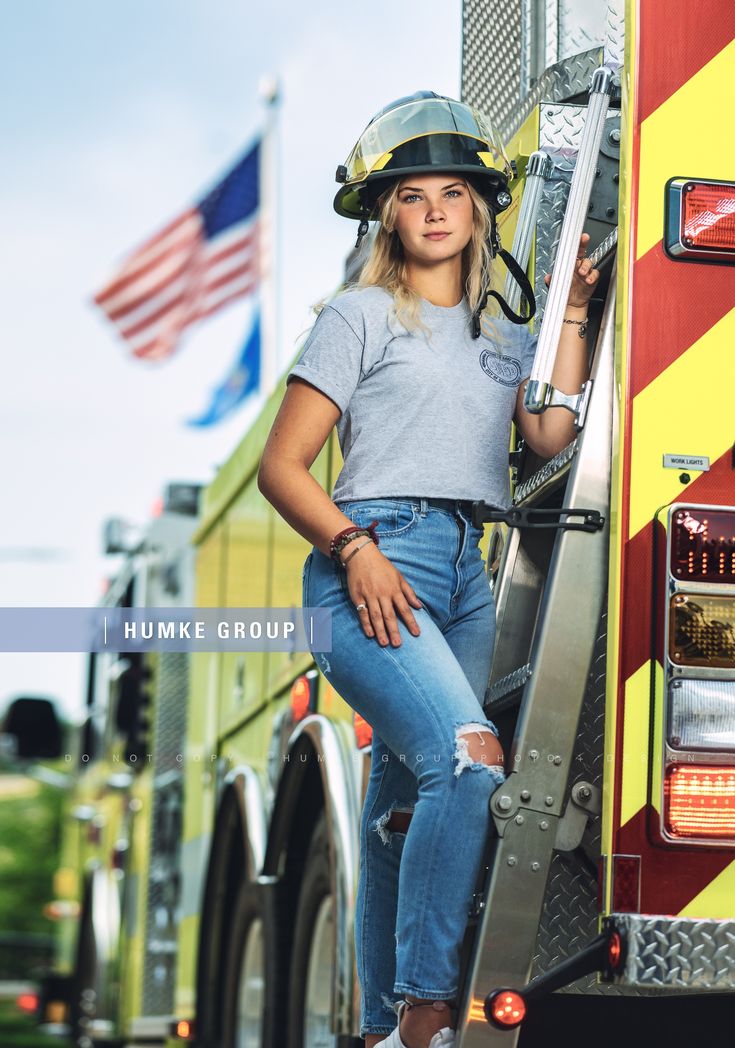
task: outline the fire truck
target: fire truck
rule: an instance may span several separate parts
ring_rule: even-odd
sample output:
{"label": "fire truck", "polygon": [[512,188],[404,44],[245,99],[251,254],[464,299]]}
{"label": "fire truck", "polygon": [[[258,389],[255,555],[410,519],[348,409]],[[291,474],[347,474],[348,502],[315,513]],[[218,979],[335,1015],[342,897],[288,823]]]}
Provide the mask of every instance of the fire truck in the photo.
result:
{"label": "fire truck", "polygon": [[[515,437],[509,451],[514,500],[506,512],[476,502],[473,522],[486,525],[483,547],[497,608],[497,639],[484,708],[499,728],[509,775],[490,801],[487,845],[463,940],[457,1048],[573,1043],[682,1044],[735,1014],[735,471],[731,406],[735,333],[735,149],[727,121],[734,104],[735,8],[726,0],[665,4],[655,0],[464,0],[461,97],[495,119],[514,167],[513,202],[501,217],[501,239],[528,272],[536,293],[538,349],[525,396],[528,411],[570,411],[576,438],[551,461],[540,460]],[[76,1026],[79,1043],[211,1048],[359,1048],[359,996],[353,939],[360,811],[368,775],[371,731],[319,673],[310,652],[194,653],[172,687],[152,692],[152,749],[168,755],[141,794],[111,776],[88,795],[85,827],[113,808],[129,855],[121,861],[113,834],[101,832],[98,862],[79,901],[78,940],[86,967],[75,975],[76,997],[89,1012]],[[261,495],[256,478],[264,444],[286,389],[283,377],[258,418],[203,493],[191,542],[193,603],[203,607],[301,606],[301,567],[310,548]],[[581,230],[601,276],[589,316],[590,379],[576,396],[560,392],[550,380]],[[343,462],[333,433],[312,466],[312,475],[330,493]],[[346,278],[358,271],[361,256],[349,257]]]}
{"label": "fire truck", "polygon": [[[148,1033],[145,1016],[172,1009],[171,993],[176,960],[177,914],[181,892],[180,867],[183,760],[189,680],[189,655],[184,652],[139,650],[121,653],[106,649],[88,654],[83,719],[65,753],[55,705],[47,699],[24,697],[12,701],[3,719],[3,737],[11,741],[17,767],[34,775],[39,760],[56,757],[56,767],[64,769],[50,780],[65,791],[59,860],[53,883],[54,899],[45,904],[44,913],[57,924],[54,964],[40,981],[36,1016],[44,1032],[72,1037],[74,1045],[120,1044],[120,1030],[135,1044]],[[118,517],[107,519],[103,531],[102,553],[118,559],[99,606],[107,610],[192,607],[195,552],[190,540],[197,521],[201,485],[189,483],[167,484],[150,522],[141,529]]]}

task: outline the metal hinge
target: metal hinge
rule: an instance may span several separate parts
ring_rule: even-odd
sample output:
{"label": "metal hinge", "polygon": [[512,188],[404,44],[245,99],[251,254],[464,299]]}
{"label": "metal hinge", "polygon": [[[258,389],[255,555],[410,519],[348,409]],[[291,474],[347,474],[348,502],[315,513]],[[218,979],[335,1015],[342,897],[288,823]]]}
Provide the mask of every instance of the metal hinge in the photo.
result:
{"label": "metal hinge", "polygon": [[581,843],[588,821],[601,813],[601,790],[589,782],[578,782],[573,787],[565,810],[558,824],[555,845],[556,850],[567,852],[572,851]]}

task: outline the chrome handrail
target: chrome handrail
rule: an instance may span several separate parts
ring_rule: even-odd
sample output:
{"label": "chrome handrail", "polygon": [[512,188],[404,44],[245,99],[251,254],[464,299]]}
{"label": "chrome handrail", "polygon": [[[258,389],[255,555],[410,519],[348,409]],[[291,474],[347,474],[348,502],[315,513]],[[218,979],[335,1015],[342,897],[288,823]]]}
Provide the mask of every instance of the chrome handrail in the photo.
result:
{"label": "chrome handrail", "polygon": [[551,383],[563,321],[573,277],[579,244],[588,210],[613,83],[613,71],[604,65],[595,70],[591,81],[589,104],[559,241],[549,293],[531,374],[524,397],[524,406],[529,413],[540,414],[548,407],[562,406],[575,413],[575,428],[582,429],[590,390],[587,382],[577,396],[568,396],[555,389]]}

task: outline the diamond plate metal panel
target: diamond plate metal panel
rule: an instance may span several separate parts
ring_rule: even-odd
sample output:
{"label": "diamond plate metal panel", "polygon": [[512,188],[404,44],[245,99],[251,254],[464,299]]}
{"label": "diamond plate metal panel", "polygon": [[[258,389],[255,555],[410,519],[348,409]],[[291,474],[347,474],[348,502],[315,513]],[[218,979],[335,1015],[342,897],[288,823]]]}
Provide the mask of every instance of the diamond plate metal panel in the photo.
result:
{"label": "diamond plate metal panel", "polygon": [[[531,977],[546,971],[583,949],[598,934],[597,879],[596,865],[600,854],[600,819],[589,820],[581,846],[575,853],[556,852],[551,865],[542,920],[539,929]],[[570,787],[576,782],[585,781],[601,789],[603,776],[606,633],[606,617],[604,613],[601,620],[588,682],[569,779]],[[561,992],[608,993],[619,996],[621,990],[608,984],[598,984],[593,973],[564,988]]]}
{"label": "diamond plate metal panel", "polygon": [[[541,108],[539,131],[539,147],[548,153],[553,163],[553,170],[543,189],[539,208],[536,238],[536,263],[534,287],[538,310],[537,329],[544,312],[549,289],[544,282],[544,274],[552,271],[561,232],[562,225],[587,110],[585,106],[545,104]],[[608,115],[603,139],[607,142],[608,134],[619,126],[619,112],[613,109]],[[599,180],[593,188],[593,208],[596,195],[604,190],[603,181]],[[592,233],[592,245],[598,238],[588,224],[586,228]],[[601,167],[610,163],[601,157]]]}
{"label": "diamond plate metal panel", "polygon": [[[566,34],[558,34],[558,14],[556,3],[545,5],[542,10],[554,15],[548,26],[540,26],[532,0],[511,0],[501,5],[486,0],[464,0],[461,87],[461,99],[490,114],[504,140],[512,137],[541,99],[554,102],[573,98],[587,91],[593,72],[600,65],[602,42],[619,43],[621,18],[616,12],[622,0],[610,0],[616,10],[612,15],[602,0],[564,0]],[[575,17],[579,22],[579,28],[574,28]],[[551,49],[546,51],[547,38]]]}
{"label": "diamond plate metal panel", "polygon": [[462,80],[461,95],[463,100],[488,113],[498,125],[500,134],[505,135],[503,128],[521,96],[520,74],[521,70],[521,0],[511,0],[503,4],[489,3],[485,0],[464,0],[463,9]]}
{"label": "diamond plate metal panel", "polygon": [[513,498],[514,505],[519,505],[541,489],[553,478],[558,477],[564,468],[570,464],[577,450],[578,441],[576,437],[568,446],[547,462],[537,471],[516,487]]}
{"label": "diamond plate metal panel", "polygon": [[144,1015],[170,1015],[174,1009],[177,945],[177,929],[180,917],[181,895],[180,849],[183,802],[183,773],[181,759],[185,737],[188,695],[189,655],[185,653],[162,652],[160,656],[153,736],[153,807],[151,823],[151,837],[142,993]]}
{"label": "diamond plate metal panel", "polygon": [[603,46],[607,16],[607,0],[558,0],[558,24],[557,52],[551,62],[558,62],[576,54]]}
{"label": "diamond plate metal panel", "polygon": [[[539,38],[536,44],[536,51],[539,55],[543,54],[543,68],[547,69],[557,64],[559,52],[558,41],[558,17],[557,0],[545,0],[544,18],[531,19],[531,30],[535,28]],[[538,70],[536,76],[540,74],[542,70]]]}
{"label": "diamond plate metal panel", "polygon": [[614,923],[625,935],[627,943],[624,970],[616,981],[636,986],[699,991],[735,990],[735,921],[626,914],[614,914]]}
{"label": "diamond plate metal panel", "polygon": [[625,26],[625,0],[608,0],[604,36],[604,63],[612,68],[621,68],[624,60]]}
{"label": "diamond plate metal panel", "polygon": [[[601,851],[601,831],[600,818],[589,819],[580,847],[571,853],[558,852],[553,856],[547,887],[543,914],[538,933],[531,974],[532,979],[579,952],[598,935],[597,864]],[[606,680],[606,613],[602,614],[574,751],[569,782],[571,786],[583,780],[602,790],[604,762],[604,715]],[[667,992],[661,983],[598,982],[596,973],[591,973],[560,989],[557,993],[611,996],[658,996]]]}

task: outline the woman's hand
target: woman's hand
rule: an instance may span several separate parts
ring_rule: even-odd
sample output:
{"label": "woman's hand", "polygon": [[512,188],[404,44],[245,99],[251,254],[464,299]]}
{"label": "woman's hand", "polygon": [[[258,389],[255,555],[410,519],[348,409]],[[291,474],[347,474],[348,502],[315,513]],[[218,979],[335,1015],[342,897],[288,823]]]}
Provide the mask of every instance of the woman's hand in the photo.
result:
{"label": "woman's hand", "polygon": [[[600,277],[599,271],[593,268],[589,259],[585,257],[585,251],[590,239],[589,234],[583,232],[580,239],[580,245],[568,299],[568,306],[576,308],[582,308],[586,306]],[[546,273],[545,282],[549,287],[551,280],[551,274]]]}
{"label": "woman's hand", "polygon": [[382,646],[387,646],[389,638],[394,647],[400,646],[401,642],[394,606],[398,611],[412,634],[418,637],[420,630],[410,607],[424,607],[414,590],[401,573],[383,554],[373,542],[369,542],[349,560],[345,567],[347,574],[348,592],[355,606],[362,604],[368,605],[358,612],[363,629],[368,638],[375,636]]}

